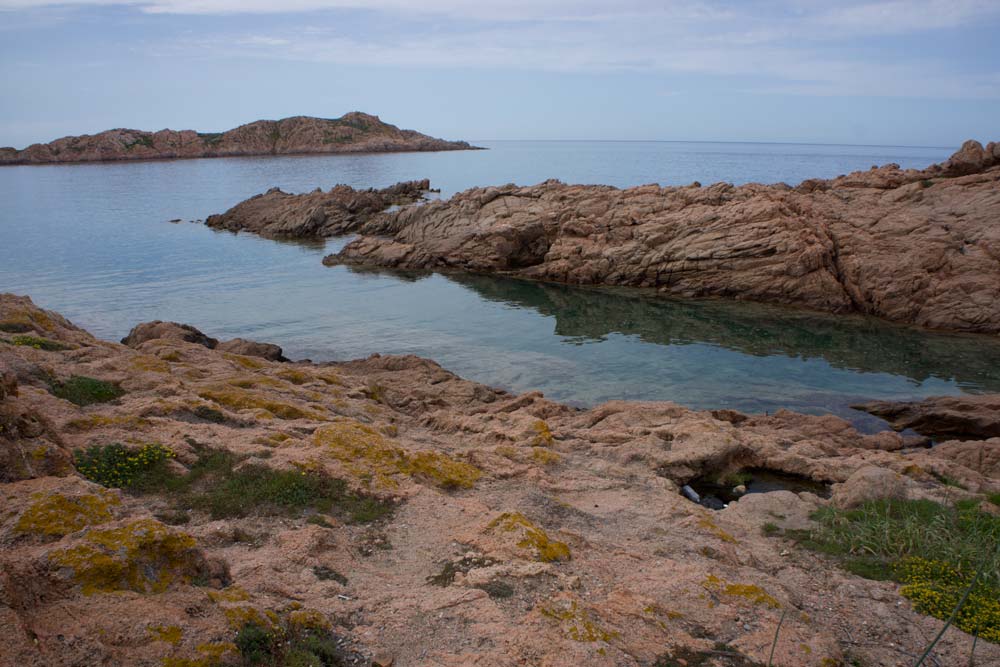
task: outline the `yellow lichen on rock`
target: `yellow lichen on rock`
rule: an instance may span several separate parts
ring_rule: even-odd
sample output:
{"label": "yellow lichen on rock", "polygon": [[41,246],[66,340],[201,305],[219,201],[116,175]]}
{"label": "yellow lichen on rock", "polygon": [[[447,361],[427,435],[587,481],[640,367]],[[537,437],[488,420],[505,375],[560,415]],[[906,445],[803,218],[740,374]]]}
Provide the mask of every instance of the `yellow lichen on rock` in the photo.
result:
{"label": "yellow lichen on rock", "polygon": [[235,630],[238,630],[248,624],[253,624],[263,628],[274,628],[278,623],[279,619],[276,613],[269,610],[262,611],[250,606],[227,607],[223,611],[231,628]]}
{"label": "yellow lichen on rock", "polygon": [[110,507],[120,504],[118,497],[108,491],[97,494],[87,494],[71,496],[58,493],[46,494],[36,494],[32,497],[34,501],[20,517],[15,527],[16,532],[51,537],[61,537],[79,531],[86,527],[108,523],[113,519]]}
{"label": "yellow lichen on rock", "polygon": [[559,454],[543,447],[534,447],[532,450],[532,459],[541,465],[553,465],[559,462],[561,458]]}
{"label": "yellow lichen on rock", "polygon": [[309,609],[302,609],[298,610],[293,610],[288,616],[287,620],[289,628],[295,631],[307,630],[320,631],[327,631],[331,629],[331,623],[323,614],[317,611]]}
{"label": "yellow lichen on rock", "polygon": [[273,432],[255,438],[253,442],[257,444],[260,444],[271,447],[277,447],[291,438],[289,435],[279,432]]}
{"label": "yellow lichen on rock", "polygon": [[215,602],[240,602],[250,600],[250,594],[240,586],[234,585],[221,590],[211,590],[207,592],[210,599]]}
{"label": "yellow lichen on rock", "polygon": [[45,312],[40,309],[15,308],[8,311],[7,316],[4,320],[0,321],[0,331],[16,333],[22,333],[28,329],[34,329],[50,332],[55,329],[55,323]]}
{"label": "yellow lichen on rock", "polygon": [[79,545],[50,552],[49,559],[53,564],[71,569],[73,579],[86,595],[97,593],[130,590],[143,593],[161,593],[176,581],[186,582],[201,572],[203,563],[193,538],[185,533],[173,530],[153,519],[141,519],[117,528],[101,529],[89,529]]}
{"label": "yellow lichen on rock", "polygon": [[263,368],[266,364],[261,360],[241,355],[229,353],[224,353],[223,357],[243,368],[250,370],[255,370]]}
{"label": "yellow lichen on rock", "polygon": [[165,361],[155,356],[142,354],[135,357],[130,361],[129,365],[131,369],[135,370],[153,372],[164,374],[170,372],[170,365]]}
{"label": "yellow lichen on rock", "polygon": [[567,561],[571,559],[571,553],[568,545],[562,542],[553,540],[541,529],[519,512],[505,512],[495,519],[487,527],[487,531],[505,534],[514,534],[517,547],[528,551],[534,559],[543,562]]}
{"label": "yellow lichen on rock", "polygon": [[266,387],[278,389],[287,389],[288,385],[282,380],[264,375],[253,375],[251,376],[237,376],[225,381],[229,385],[245,389],[252,389],[258,387]]}
{"label": "yellow lichen on rock", "polygon": [[338,419],[333,423],[316,430],[312,441],[342,463],[348,471],[360,479],[371,479],[381,488],[392,488],[397,485],[392,476],[401,475],[425,479],[444,489],[471,488],[482,472],[472,465],[455,459],[441,452],[429,451],[409,452],[388,442],[383,434],[374,428],[352,419]]}
{"label": "yellow lichen on rock", "polygon": [[520,447],[502,445],[496,447],[494,450],[496,454],[520,463],[535,463],[543,466],[552,465],[561,461],[560,455],[552,450],[542,446]]}
{"label": "yellow lichen on rock", "polygon": [[763,588],[754,584],[748,584],[730,583],[714,575],[709,574],[703,583],[704,587],[715,593],[747,600],[755,605],[763,605],[775,609],[780,608],[781,604]]}
{"label": "yellow lichen on rock", "polygon": [[239,650],[233,642],[210,642],[197,645],[196,650],[201,655],[196,658],[186,658],[171,656],[163,658],[161,662],[162,667],[217,667],[223,664],[232,664],[227,658],[231,655],[239,655]]}
{"label": "yellow lichen on rock", "polygon": [[581,608],[574,599],[569,604],[542,606],[539,610],[542,615],[559,623],[562,630],[567,638],[579,642],[594,642],[601,641],[606,643],[618,637],[619,633],[603,629],[593,621],[587,611]]}
{"label": "yellow lichen on rock", "polygon": [[183,636],[183,631],[179,626],[175,625],[166,626],[162,625],[151,625],[147,627],[147,631],[154,640],[161,641],[174,645],[179,644]]}
{"label": "yellow lichen on rock", "polygon": [[314,378],[309,374],[302,370],[296,369],[284,369],[277,372],[276,375],[280,378],[296,385],[302,385],[314,380]]}
{"label": "yellow lichen on rock", "polygon": [[532,444],[535,446],[551,446],[554,442],[554,437],[547,422],[543,420],[539,420],[534,423],[533,427],[535,434]]}
{"label": "yellow lichen on rock", "polygon": [[235,410],[253,410],[264,411],[283,420],[304,419],[321,421],[326,420],[327,416],[317,411],[298,407],[292,404],[280,402],[273,399],[265,394],[251,391],[232,386],[223,385],[200,390],[198,394],[201,398],[212,401],[219,405]]}
{"label": "yellow lichen on rock", "polygon": [[703,516],[698,521],[698,526],[703,529],[709,532],[722,541],[730,543],[737,543],[738,541],[734,536],[720,528],[714,521],[713,519],[707,516]]}
{"label": "yellow lichen on rock", "polygon": [[85,417],[77,418],[68,421],[64,426],[68,429],[78,431],[87,431],[105,428],[118,427],[132,429],[138,429],[147,427],[151,424],[149,420],[135,415],[123,415],[119,416],[109,415],[90,415]]}

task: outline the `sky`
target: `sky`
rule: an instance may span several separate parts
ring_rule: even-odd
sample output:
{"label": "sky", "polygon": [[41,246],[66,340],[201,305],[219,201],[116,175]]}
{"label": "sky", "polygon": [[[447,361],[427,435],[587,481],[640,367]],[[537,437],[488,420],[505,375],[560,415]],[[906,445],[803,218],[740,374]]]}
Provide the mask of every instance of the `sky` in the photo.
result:
{"label": "sky", "polygon": [[354,109],[374,114],[391,123],[452,140],[548,139],[764,141],[957,147],[964,139],[1000,140],[1000,0],[706,0],[702,2],[635,0],[205,0],[0,0],[0,146],[15,146],[112,128],[224,130],[256,119],[304,115],[336,117]]}

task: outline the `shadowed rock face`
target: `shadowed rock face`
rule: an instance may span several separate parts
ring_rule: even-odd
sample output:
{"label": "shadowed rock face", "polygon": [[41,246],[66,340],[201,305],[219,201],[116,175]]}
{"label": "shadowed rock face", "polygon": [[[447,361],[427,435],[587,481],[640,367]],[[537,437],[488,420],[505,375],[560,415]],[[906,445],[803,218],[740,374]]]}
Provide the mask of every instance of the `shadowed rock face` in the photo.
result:
{"label": "shadowed rock face", "polygon": [[989,394],[976,396],[934,397],[921,401],[907,402],[878,401],[862,404],[855,407],[887,420],[895,430],[912,429],[928,437],[946,439],[958,438],[969,440],[1000,438],[1000,395]]}
{"label": "shadowed rock face", "polygon": [[177,131],[166,129],[155,132],[127,129],[114,129],[96,134],[60,138],[47,144],[35,144],[24,149],[0,148],[0,164],[27,164],[181,158],[376,152],[465,150],[476,148],[463,141],[448,141],[428,136],[412,130],[402,130],[371,115],[359,112],[351,112],[337,119],[328,119],[300,116],[274,121],[260,120],[220,133],[199,133],[192,130]]}
{"label": "shadowed rock face", "polygon": [[324,262],[503,274],[539,280],[585,285],[610,285],[655,288],[666,294],[689,297],[715,296],[794,305],[838,313],[857,312],[932,328],[991,333],[1000,331],[1000,144],[969,142],[947,162],[918,171],[890,165],[829,180],[807,180],[797,187],[758,184],[675,187],[643,186],[622,190],[607,186],[567,185],[554,180],[530,187],[508,186],[469,189],[445,201],[405,209],[371,220],[360,229],[364,235]]}
{"label": "shadowed rock face", "polygon": [[237,232],[247,231],[271,238],[289,238],[304,239],[321,238],[353,232],[370,218],[393,205],[409,204],[418,201],[430,187],[429,180],[401,182],[383,189],[356,190],[346,185],[338,185],[326,192],[318,189],[312,193],[296,194],[286,193],[277,188],[243,201],[224,213],[209,216],[205,223],[209,227]]}

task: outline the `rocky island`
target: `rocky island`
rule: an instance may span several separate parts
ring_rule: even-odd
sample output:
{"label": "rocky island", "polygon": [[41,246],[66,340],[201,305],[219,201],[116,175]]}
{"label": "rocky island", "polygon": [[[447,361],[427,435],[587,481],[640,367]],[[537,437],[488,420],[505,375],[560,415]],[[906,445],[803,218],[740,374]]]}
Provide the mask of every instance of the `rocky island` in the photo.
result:
{"label": "rocky island", "polygon": [[[179,667],[226,665],[366,665],[735,666],[910,665],[942,627],[977,566],[986,570],[961,613],[933,650],[933,664],[949,667],[1000,663],[1000,556],[985,562],[1000,527],[1000,443],[996,422],[975,416],[996,402],[929,405],[900,425],[949,438],[932,448],[892,430],[865,436],[837,417],[690,410],[671,403],[609,402],[584,411],[555,403],[536,393],[515,395],[461,379],[428,359],[390,355],[325,365],[287,361],[279,347],[240,339],[221,342],[188,325],[157,321],[136,326],[121,344],[100,340],[26,298],[2,293],[0,303],[0,624],[3,666],[119,664]],[[756,494],[756,479],[786,479],[785,489]],[[872,406],[896,418],[916,407]],[[734,497],[707,503],[713,488]]]}
{"label": "rocky island", "polygon": [[0,165],[34,164],[219,157],[387,152],[469,150],[477,148],[464,141],[449,141],[428,136],[412,130],[403,130],[382,121],[377,116],[352,111],[337,119],[298,116],[277,120],[259,120],[224,132],[202,133],[191,130],[177,131],[166,129],[155,132],[127,129],[115,129],[91,135],[65,137],[46,144],[35,144],[21,150],[10,147],[0,147]]}

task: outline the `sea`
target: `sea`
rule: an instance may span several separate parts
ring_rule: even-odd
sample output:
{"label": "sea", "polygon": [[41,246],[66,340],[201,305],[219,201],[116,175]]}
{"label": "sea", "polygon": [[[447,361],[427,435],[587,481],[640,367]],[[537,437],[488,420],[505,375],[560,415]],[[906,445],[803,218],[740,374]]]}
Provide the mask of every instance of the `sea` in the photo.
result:
{"label": "sea", "polygon": [[383,187],[402,180],[429,178],[444,198],[469,187],[513,183],[528,185],[555,178],[565,182],[627,186],[726,182],[797,183],[808,178],[826,178],[891,162],[918,169],[947,158],[954,148],[742,143],[574,141],[475,141],[484,151],[266,157],[0,167],[0,291],[30,295],[38,305],[60,312],[101,338],[119,340],[137,323],[157,319],[189,323],[216,338],[240,337],[278,343],[292,359],[345,360],[374,354],[414,354],[431,358],[462,377],[517,392],[540,390],[550,398],[583,407],[614,399],[673,401],[692,408],[770,412],[784,408],[816,414],[836,414],[871,432],[886,424],[849,407],[861,401],[1000,391],[1000,342],[995,337],[936,333],[859,316],[834,316],[781,307],[746,303],[671,299],[631,290],[579,288],[473,275],[386,272],[322,266],[321,259],[350,241],[284,242],[208,229],[200,221],[272,186],[299,193],[343,183],[356,187]]}

